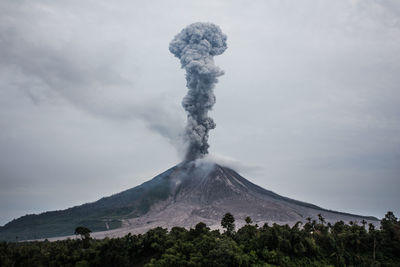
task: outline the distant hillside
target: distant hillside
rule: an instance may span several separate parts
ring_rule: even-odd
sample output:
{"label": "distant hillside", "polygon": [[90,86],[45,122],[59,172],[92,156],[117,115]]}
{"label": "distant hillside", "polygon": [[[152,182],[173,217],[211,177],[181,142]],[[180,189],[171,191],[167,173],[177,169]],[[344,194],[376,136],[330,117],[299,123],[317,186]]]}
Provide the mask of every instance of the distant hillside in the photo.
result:
{"label": "distant hillside", "polygon": [[138,186],[108,197],[105,197],[95,202],[69,208],[65,210],[53,211],[46,212],[36,215],[37,214],[26,215],[12,221],[0,228],[0,240],[6,240],[15,241],[16,239],[21,240],[44,238],[74,234],[74,229],[78,226],[83,226],[87,227],[93,231],[104,231],[121,227],[121,220],[124,219],[137,217],[148,212],[153,203],[167,198],[169,194],[169,185],[168,180],[163,178],[172,172],[173,168],[157,176],[153,179]]}

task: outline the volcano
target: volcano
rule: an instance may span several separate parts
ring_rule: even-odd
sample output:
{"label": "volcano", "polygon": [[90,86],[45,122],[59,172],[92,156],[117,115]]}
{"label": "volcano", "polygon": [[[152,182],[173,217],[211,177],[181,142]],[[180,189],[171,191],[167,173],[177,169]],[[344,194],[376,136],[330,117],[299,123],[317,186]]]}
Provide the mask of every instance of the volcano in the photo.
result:
{"label": "volcano", "polygon": [[84,226],[90,228],[95,238],[123,236],[128,233],[141,233],[158,226],[169,228],[176,226],[191,228],[199,222],[203,222],[213,229],[219,228],[221,219],[225,213],[229,212],[234,215],[238,226],[244,223],[245,217],[250,216],[254,222],[261,226],[265,223],[293,224],[298,221],[305,221],[309,218],[317,220],[320,213],[328,222],[345,221],[365,221],[375,224],[379,222],[376,217],[356,215],[324,209],[315,205],[284,197],[254,184],[249,181],[230,168],[208,162],[195,161],[182,163],[164,172],[145,183],[117,194],[89,203],[64,210],[47,212],[37,215],[27,215],[12,221],[0,228],[0,240],[13,240],[17,238],[21,240],[56,237],[72,235],[74,230],[78,226]]}

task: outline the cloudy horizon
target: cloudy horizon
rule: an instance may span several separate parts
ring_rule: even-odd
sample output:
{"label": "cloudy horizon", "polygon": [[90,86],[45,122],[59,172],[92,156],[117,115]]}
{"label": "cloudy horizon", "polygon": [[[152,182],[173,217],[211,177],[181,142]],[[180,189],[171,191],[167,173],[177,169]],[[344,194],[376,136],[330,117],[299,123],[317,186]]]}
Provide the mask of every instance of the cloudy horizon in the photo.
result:
{"label": "cloudy horizon", "polygon": [[215,64],[225,72],[215,87],[216,103],[210,115],[217,124],[209,139],[211,157],[236,168],[246,179],[278,194],[337,211],[381,217],[390,209],[399,217],[400,159],[400,4],[396,1],[355,0],[325,1],[196,1],[121,1],[114,3],[103,1],[6,1],[0,4],[0,225],[26,214],[57,210],[93,201],[138,185],[180,162],[183,156],[182,132],[186,122],[186,114],[180,103],[187,92],[185,77],[178,61],[168,50],[169,43],[185,26],[198,21],[216,23],[228,37],[226,52],[215,58]]}

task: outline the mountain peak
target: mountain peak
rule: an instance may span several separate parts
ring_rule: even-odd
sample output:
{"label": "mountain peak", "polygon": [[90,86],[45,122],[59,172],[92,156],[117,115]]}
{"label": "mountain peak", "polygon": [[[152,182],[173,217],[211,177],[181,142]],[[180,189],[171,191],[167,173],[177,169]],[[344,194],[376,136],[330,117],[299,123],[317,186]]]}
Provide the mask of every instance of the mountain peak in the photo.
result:
{"label": "mountain peak", "polygon": [[327,210],[311,204],[284,197],[256,185],[244,178],[231,168],[225,167],[212,162],[200,160],[200,161],[183,162],[171,168],[150,180],[140,185],[117,194],[89,203],[64,210],[48,212],[37,215],[27,215],[11,222],[0,228],[0,240],[15,240],[15,236],[25,239],[48,238],[53,236],[72,235],[75,227],[80,226],[88,227],[94,232],[93,236],[100,238],[106,236],[119,236],[129,233],[141,233],[158,226],[171,228],[175,226],[192,227],[201,221],[213,228],[219,228],[221,218],[227,211],[234,215],[239,225],[244,222],[245,217],[250,216],[254,222],[260,225],[273,222],[293,224],[298,221],[304,221],[308,217],[317,219],[319,213],[328,221],[358,221],[365,220],[376,224],[379,221],[375,218]]}

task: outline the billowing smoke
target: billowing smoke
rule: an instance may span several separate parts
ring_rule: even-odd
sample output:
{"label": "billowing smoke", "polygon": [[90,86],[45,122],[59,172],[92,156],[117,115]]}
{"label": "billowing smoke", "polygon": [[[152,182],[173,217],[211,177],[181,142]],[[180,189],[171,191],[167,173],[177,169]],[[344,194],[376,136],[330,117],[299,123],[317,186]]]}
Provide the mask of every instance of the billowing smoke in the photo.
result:
{"label": "billowing smoke", "polygon": [[186,27],[178,34],[174,38],[171,42],[169,48],[170,52],[180,59],[181,65],[186,71],[186,76],[188,91],[181,104],[187,112],[187,124],[185,134],[188,144],[188,149],[186,153],[185,160],[190,161],[201,158],[208,153],[208,133],[210,129],[214,129],[216,125],[212,118],[208,117],[208,111],[211,110],[216,100],[213,90],[214,86],[218,82],[217,77],[223,75],[223,71],[214,64],[213,56],[220,55],[226,50],[227,46],[226,42],[227,38],[221,31],[219,27],[211,23],[195,23]]}

